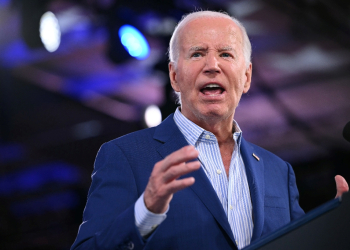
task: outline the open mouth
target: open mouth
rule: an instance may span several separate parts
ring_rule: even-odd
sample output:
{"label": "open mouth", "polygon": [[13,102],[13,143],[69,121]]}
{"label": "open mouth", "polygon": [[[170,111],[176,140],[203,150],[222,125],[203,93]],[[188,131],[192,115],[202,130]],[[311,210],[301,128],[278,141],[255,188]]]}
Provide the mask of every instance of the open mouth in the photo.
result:
{"label": "open mouth", "polygon": [[204,95],[208,95],[213,96],[222,94],[225,90],[220,86],[217,84],[209,84],[207,85],[203,88],[200,90]]}

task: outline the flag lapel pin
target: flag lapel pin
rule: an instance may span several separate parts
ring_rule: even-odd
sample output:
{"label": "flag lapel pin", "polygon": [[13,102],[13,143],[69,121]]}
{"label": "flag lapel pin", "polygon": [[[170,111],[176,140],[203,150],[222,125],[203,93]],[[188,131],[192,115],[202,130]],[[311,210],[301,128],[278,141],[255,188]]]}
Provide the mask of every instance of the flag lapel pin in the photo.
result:
{"label": "flag lapel pin", "polygon": [[253,153],[254,154],[252,154],[254,158],[258,161],[260,161],[260,159],[257,155]]}

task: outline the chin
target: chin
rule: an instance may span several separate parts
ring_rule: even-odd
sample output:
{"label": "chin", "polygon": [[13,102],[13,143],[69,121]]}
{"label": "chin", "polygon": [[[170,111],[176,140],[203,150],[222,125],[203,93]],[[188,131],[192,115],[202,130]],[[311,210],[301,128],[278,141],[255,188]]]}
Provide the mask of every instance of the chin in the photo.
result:
{"label": "chin", "polygon": [[213,116],[221,116],[227,114],[229,110],[228,111],[227,105],[217,104],[210,104],[212,105],[208,105],[202,109],[203,111],[203,113]]}
{"label": "chin", "polygon": [[203,112],[201,112],[201,116],[205,119],[216,119],[220,120],[225,119],[230,116],[231,113],[224,109],[227,109],[225,108],[217,108],[213,109],[207,109]]}

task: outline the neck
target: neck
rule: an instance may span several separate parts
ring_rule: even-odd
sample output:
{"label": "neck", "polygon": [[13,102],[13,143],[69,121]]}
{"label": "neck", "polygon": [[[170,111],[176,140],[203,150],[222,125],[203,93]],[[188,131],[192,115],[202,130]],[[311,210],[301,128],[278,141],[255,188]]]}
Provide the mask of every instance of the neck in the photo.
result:
{"label": "neck", "polygon": [[232,133],[233,135],[233,114],[228,117],[224,118],[216,119],[218,118],[214,118],[196,119],[192,119],[184,114],[187,118],[199,126],[208,131],[213,133],[216,137],[220,146],[221,143],[228,143],[232,142],[233,138]]}
{"label": "neck", "polygon": [[231,138],[232,140],[232,136],[233,130],[232,132],[233,122],[231,122],[233,121],[222,124],[204,124],[203,128],[213,133],[216,137],[219,142],[223,142],[227,140],[227,138]]}

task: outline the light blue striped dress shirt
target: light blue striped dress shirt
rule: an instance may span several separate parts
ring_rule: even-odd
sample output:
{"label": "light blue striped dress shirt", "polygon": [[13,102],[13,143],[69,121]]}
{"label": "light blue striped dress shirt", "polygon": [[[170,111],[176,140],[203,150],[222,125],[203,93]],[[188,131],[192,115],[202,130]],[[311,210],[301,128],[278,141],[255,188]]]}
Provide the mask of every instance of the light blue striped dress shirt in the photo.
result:
{"label": "light blue striped dress shirt", "polygon": [[[189,144],[194,146],[199,152],[199,159],[202,167],[213,187],[222,205],[228,219],[228,221],[239,249],[250,244],[253,230],[252,207],[249,188],[246,175],[244,163],[241,156],[240,149],[241,137],[242,133],[237,123],[234,121],[234,130],[233,137],[235,141],[234,149],[231,160],[229,172],[229,177],[227,177],[221,156],[219,146],[216,138],[214,134],[205,130],[189,120],[177,109],[174,115],[174,120],[180,130]],[[148,211],[144,204],[142,195],[135,205],[135,222],[140,231],[143,236],[149,233],[166,218],[166,214],[156,215]]]}

